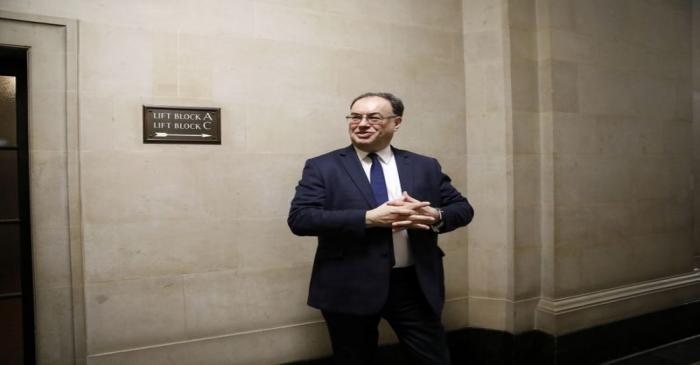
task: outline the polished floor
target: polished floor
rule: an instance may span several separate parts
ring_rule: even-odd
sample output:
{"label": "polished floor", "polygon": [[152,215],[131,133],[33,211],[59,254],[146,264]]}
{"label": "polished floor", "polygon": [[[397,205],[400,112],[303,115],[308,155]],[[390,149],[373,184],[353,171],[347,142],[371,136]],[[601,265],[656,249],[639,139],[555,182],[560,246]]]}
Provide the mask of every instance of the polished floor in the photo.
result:
{"label": "polished floor", "polygon": [[690,365],[700,365],[700,335],[678,341],[646,351],[609,362],[605,365]]}

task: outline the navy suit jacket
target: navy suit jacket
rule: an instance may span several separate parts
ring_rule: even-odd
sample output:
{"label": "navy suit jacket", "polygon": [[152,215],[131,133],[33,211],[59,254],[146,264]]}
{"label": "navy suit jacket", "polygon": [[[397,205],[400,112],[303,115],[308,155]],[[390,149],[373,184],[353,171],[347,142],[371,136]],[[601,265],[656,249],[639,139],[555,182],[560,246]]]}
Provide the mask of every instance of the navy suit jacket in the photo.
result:
{"label": "navy suit jacket", "polygon": [[[378,314],[387,299],[391,271],[394,261],[391,228],[367,228],[365,222],[365,212],[379,205],[374,198],[370,184],[353,147],[350,146],[307,160],[289,211],[288,224],[294,234],[305,236],[318,236],[318,243],[311,278],[308,301],[309,306],[332,312],[358,314]],[[443,224],[440,232],[448,232],[471,222],[474,212],[467,200],[451,184],[450,178],[442,173],[440,165],[435,159],[392,147],[402,188],[419,201],[429,201],[433,207],[442,209]],[[434,311],[439,314],[442,310],[444,301],[444,276],[442,258],[444,254],[437,244],[437,233],[430,230],[409,229],[408,233],[409,247],[412,253],[419,283],[424,295]]]}

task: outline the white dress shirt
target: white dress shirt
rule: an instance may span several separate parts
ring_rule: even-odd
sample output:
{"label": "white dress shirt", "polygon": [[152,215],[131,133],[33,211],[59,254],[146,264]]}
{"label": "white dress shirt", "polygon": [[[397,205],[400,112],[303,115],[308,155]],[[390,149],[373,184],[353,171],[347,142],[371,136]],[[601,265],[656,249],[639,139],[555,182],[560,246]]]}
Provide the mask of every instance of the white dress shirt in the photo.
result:
{"label": "white dress shirt", "polygon": [[[402,190],[397,167],[393,152],[389,145],[385,148],[376,152],[380,161],[384,176],[389,200],[399,199],[402,195]],[[406,230],[392,233],[395,261],[394,267],[406,267],[413,264],[413,260],[412,255],[408,246],[408,235]],[[370,153],[354,148],[360,160],[365,173],[369,182],[370,178],[370,171],[372,163],[372,159],[367,155]]]}

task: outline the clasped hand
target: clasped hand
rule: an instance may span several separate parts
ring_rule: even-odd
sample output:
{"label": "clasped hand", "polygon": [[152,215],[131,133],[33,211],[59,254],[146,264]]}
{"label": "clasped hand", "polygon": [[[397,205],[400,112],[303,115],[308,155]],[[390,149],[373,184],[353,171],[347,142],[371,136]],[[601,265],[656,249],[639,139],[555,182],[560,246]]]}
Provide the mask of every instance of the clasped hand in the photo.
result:
{"label": "clasped hand", "polygon": [[430,206],[430,202],[422,202],[412,197],[405,191],[401,198],[391,200],[373,209],[366,212],[366,224],[371,227],[391,227],[394,232],[406,229],[418,229],[429,230],[430,226],[438,221],[440,216],[438,210]]}

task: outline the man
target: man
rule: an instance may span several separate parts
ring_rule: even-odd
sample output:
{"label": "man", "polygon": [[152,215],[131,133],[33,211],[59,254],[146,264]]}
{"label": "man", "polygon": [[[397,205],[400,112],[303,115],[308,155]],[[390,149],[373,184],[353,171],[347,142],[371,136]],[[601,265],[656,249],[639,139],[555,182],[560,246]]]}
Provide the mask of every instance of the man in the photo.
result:
{"label": "man", "polygon": [[449,364],[450,360],[441,316],[444,300],[443,253],[437,244],[437,234],[447,232],[468,224],[474,215],[469,203],[452,185],[435,159],[391,147],[390,142],[401,124],[404,106],[401,100],[389,93],[366,93],[353,100],[347,120],[351,146],[310,159],[306,163],[291,206],[288,222],[293,234],[318,236],[318,243],[311,279],[308,304],[321,310],[327,323],[336,364],[370,364],[376,349],[379,318],[385,318],[395,331],[400,341],[418,361],[428,364]]}

